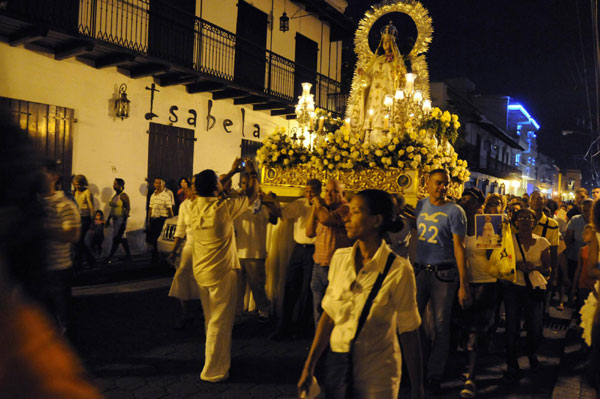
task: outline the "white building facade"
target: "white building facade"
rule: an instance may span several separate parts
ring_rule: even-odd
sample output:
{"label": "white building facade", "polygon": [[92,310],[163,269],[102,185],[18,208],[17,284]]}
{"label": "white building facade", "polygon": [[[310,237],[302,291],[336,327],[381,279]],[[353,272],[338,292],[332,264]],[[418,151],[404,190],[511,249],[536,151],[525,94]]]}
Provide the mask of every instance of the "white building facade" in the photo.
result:
{"label": "white building facade", "polygon": [[[6,38],[6,43],[0,43],[0,109],[10,114],[32,137],[45,158],[63,161],[65,179],[72,174],[84,174],[88,179],[97,209],[107,211],[114,179],[118,177],[126,180],[125,190],[132,199],[131,217],[127,228],[134,253],[145,250],[143,235],[147,197],[154,177],[164,177],[175,190],[178,179],[209,168],[225,174],[236,156],[253,156],[263,137],[277,127],[295,126],[294,104],[303,81],[312,82],[316,105],[333,112],[343,113],[344,97],[339,80],[341,67],[341,39],[352,33],[343,14],[346,4],[344,0],[328,0],[310,8],[312,2],[276,0],[237,1],[177,0],[77,0],[71,1],[9,0],[0,13],[0,35]],[[128,117],[121,118],[116,115],[115,104],[123,83],[129,103]],[[280,30],[280,18],[284,12],[290,17],[288,31]]]}

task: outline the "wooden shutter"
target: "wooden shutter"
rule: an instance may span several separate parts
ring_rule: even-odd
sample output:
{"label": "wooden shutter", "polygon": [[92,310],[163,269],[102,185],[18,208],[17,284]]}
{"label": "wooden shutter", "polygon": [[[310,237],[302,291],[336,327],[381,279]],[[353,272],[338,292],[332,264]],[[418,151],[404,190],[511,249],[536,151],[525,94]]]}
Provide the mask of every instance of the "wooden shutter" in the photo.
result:
{"label": "wooden shutter", "polygon": [[22,130],[26,131],[33,140],[38,153],[47,160],[60,161],[63,167],[62,175],[65,190],[70,190],[70,178],[72,174],[73,142],[73,134],[74,110],[70,108],[0,97],[0,111],[9,114]]}
{"label": "wooden shutter", "polygon": [[161,177],[167,182],[167,186],[173,191],[176,192],[178,188],[178,181],[180,177],[191,177],[193,172],[194,130],[155,123],[150,123],[149,132],[148,163],[148,182],[151,188],[154,178]]}

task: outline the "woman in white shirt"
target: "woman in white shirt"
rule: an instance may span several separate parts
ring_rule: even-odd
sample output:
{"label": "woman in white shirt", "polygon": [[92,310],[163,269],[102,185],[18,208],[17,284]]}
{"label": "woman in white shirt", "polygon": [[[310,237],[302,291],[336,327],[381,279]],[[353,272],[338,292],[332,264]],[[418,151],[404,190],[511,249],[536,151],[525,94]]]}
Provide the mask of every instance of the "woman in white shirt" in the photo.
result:
{"label": "woman in white shirt", "polygon": [[539,288],[533,289],[536,285],[545,285],[545,278],[541,275],[547,273],[550,263],[550,243],[544,238],[531,233],[538,220],[535,214],[529,207],[515,212],[511,221],[516,228],[517,233],[514,237],[514,242],[517,272],[517,281],[513,283],[505,283],[503,288],[506,317],[507,370],[503,377],[505,382],[513,383],[521,379],[521,372],[518,361],[518,343],[520,335],[520,327],[521,315],[524,310],[527,332],[527,354],[531,371],[536,371],[540,367],[536,352],[543,337],[543,293]]}
{"label": "woman in white shirt", "polygon": [[397,337],[399,333],[401,344],[408,349],[404,351],[415,397],[423,397],[422,366],[418,328],[421,321],[416,302],[416,287],[413,269],[407,259],[392,255],[393,261],[377,295],[374,299],[363,328],[355,338],[361,313],[373,286],[379,275],[383,273],[389,256],[392,252],[383,239],[387,231],[398,231],[403,223],[393,220],[393,205],[390,196],[382,190],[364,190],[353,197],[350,204],[350,216],[346,223],[347,237],[357,240],[353,247],[336,250],[330,263],[329,284],[322,303],[324,312],[319,322],[311,348],[298,384],[299,393],[301,398],[311,383],[317,362],[328,345],[333,353],[349,353],[351,357],[351,394],[342,396],[327,386],[322,386],[326,399],[339,397],[397,399],[401,373],[401,353]]}
{"label": "woman in white shirt", "polygon": [[475,215],[480,212],[482,205],[484,205],[484,214],[502,214],[504,206],[501,195],[495,194],[489,194],[485,201],[482,192],[475,188],[465,189],[458,204],[464,209],[467,217],[467,233],[465,237],[466,255],[466,263],[472,300],[470,304],[462,308],[458,308],[455,316],[458,323],[468,335],[466,347],[467,361],[466,380],[463,388],[460,393],[460,398],[473,398],[476,394],[476,366],[480,343],[493,325],[498,296],[497,291],[497,279],[489,274],[491,263],[489,259],[488,250],[477,247],[477,243]]}

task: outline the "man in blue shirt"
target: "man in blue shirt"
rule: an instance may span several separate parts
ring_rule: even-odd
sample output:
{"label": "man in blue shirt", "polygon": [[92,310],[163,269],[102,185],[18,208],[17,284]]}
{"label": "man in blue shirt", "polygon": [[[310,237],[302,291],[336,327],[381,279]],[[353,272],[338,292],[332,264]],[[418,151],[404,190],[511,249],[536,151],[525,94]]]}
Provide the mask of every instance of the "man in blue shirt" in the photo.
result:
{"label": "man in blue shirt", "polygon": [[466,232],[467,222],[464,210],[446,197],[449,180],[448,172],[443,169],[436,169],[430,173],[428,181],[428,197],[418,202],[416,210],[416,231],[415,235],[417,242],[416,258],[414,263],[417,288],[417,300],[420,313],[423,318],[427,304],[431,303],[433,315],[435,335],[427,365],[427,389],[435,394],[442,392],[440,385],[448,355],[450,336],[450,321],[452,306],[458,287],[458,299],[461,306],[465,306],[468,302],[470,294],[465,265],[465,246],[464,239]]}

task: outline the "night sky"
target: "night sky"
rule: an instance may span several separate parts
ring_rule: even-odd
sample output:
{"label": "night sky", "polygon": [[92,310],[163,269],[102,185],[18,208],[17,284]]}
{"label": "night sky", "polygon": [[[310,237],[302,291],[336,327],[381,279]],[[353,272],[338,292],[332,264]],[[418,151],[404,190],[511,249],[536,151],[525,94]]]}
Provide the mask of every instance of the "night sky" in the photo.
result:
{"label": "night sky", "polygon": [[[434,30],[433,41],[427,56],[431,81],[440,81],[447,78],[463,76],[473,81],[481,94],[508,96],[524,105],[541,126],[538,136],[539,151],[553,157],[562,168],[586,167],[577,157],[581,157],[589,145],[590,137],[574,134],[562,137],[561,130],[590,132],[590,120],[586,97],[583,56],[587,70],[588,88],[591,98],[592,121],[596,118],[595,92],[590,0],[505,0],[499,1],[455,0],[451,1],[433,0],[421,0],[422,4],[428,9],[433,21]],[[361,0],[349,0],[348,14],[358,21],[369,5],[377,2]],[[578,9],[580,16],[584,50],[582,55],[577,14]]]}

